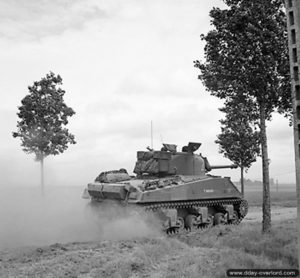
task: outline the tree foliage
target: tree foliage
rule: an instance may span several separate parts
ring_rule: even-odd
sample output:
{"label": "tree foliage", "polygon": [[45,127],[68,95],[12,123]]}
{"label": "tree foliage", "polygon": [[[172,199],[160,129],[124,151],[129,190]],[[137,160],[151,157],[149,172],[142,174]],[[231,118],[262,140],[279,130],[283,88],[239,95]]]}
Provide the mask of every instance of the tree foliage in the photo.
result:
{"label": "tree foliage", "polygon": [[17,132],[13,132],[13,137],[19,137],[21,140],[21,145],[26,153],[34,153],[38,161],[49,155],[56,155],[63,152],[68,148],[68,144],[75,144],[75,137],[68,130],[65,126],[68,124],[68,118],[74,115],[75,113],[72,108],[68,107],[64,102],[64,98],[65,91],[58,86],[62,84],[62,77],[51,72],[39,81],[34,82],[33,85],[28,87],[29,93],[21,101],[22,105],[18,108],[19,112],[17,114],[19,118],[17,122]]}
{"label": "tree foliage", "polygon": [[217,137],[216,143],[218,143],[220,147],[220,151],[226,157],[232,161],[237,165],[242,168],[246,170],[256,161],[256,157],[260,152],[259,144],[260,146],[260,136],[259,131],[256,130],[254,126],[250,124],[246,107],[241,103],[233,104],[235,103],[227,103],[224,108],[218,109],[226,114],[225,119],[220,120],[221,126],[221,133]]}
{"label": "tree foliage", "polygon": [[[283,10],[283,4],[281,0],[257,0],[253,1],[241,0],[226,0],[224,1],[230,8],[222,10],[214,7],[210,13],[212,20],[211,22],[215,29],[211,31],[206,35],[201,35],[202,40],[206,40],[205,53],[206,62],[195,61],[194,65],[200,69],[201,73],[199,77],[204,83],[211,94],[223,99],[227,99],[236,95],[245,93],[259,103],[264,101],[267,119],[270,119],[271,113],[275,110],[286,115],[291,115],[291,99],[289,86],[289,68],[288,59],[287,36],[285,17]],[[254,107],[258,112],[258,106]]]}
{"label": "tree foliage", "polygon": [[240,167],[241,173],[241,192],[244,196],[244,171],[247,171],[260,153],[260,134],[255,125],[251,123],[251,119],[252,113],[248,112],[250,106],[242,102],[227,101],[224,106],[225,107],[218,109],[226,114],[225,119],[220,120],[221,126],[221,133],[217,137],[216,143],[219,144],[219,151],[226,157]]}

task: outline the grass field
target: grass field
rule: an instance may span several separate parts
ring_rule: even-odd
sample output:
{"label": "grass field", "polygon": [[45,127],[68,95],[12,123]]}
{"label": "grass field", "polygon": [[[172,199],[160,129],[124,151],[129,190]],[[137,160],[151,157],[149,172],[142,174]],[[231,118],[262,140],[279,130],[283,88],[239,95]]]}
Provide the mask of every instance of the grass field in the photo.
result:
{"label": "grass field", "polygon": [[[292,191],[281,191],[277,192],[275,191],[271,191],[271,202],[272,206],[292,207],[296,207],[297,205],[297,199],[296,192]],[[260,206],[262,203],[262,192],[256,191],[251,191],[247,192],[246,190],[245,195],[245,197],[247,200],[250,206]]]}

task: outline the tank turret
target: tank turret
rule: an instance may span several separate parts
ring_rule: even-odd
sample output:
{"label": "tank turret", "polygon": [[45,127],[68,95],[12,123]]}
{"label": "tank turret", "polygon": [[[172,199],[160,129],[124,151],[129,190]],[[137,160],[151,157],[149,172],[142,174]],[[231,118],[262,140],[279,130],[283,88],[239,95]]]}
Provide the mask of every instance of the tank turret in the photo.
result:
{"label": "tank turret", "polygon": [[198,150],[201,145],[201,143],[190,142],[188,145],[183,147],[181,152],[177,152],[177,146],[173,144],[164,144],[160,151],[155,151],[149,148],[148,151],[137,151],[137,161],[135,166],[134,171],[138,176],[147,175],[156,175],[162,177],[168,175],[194,175],[203,176],[207,172],[213,169],[233,168],[237,168],[237,165],[219,165],[211,166],[208,161],[206,157],[204,157],[200,154],[194,154],[195,151]]}

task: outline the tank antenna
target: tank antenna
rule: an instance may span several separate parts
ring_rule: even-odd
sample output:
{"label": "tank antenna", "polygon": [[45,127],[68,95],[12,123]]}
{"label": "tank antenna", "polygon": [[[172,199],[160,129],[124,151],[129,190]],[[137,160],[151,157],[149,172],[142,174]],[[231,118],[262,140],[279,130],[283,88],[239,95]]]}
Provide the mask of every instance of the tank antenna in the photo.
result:
{"label": "tank antenna", "polygon": [[153,124],[151,119],[151,149],[153,149]]}

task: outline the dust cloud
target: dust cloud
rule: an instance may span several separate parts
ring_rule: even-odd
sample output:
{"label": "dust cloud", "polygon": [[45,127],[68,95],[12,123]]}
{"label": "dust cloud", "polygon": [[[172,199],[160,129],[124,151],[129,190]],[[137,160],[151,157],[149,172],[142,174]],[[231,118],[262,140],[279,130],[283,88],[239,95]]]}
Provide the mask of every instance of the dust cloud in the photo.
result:
{"label": "dust cloud", "polygon": [[47,188],[44,196],[42,196],[39,188],[23,188],[19,187],[3,188],[0,187],[0,249],[17,247],[22,246],[32,246],[81,241],[91,241],[107,239],[110,240],[129,239],[133,238],[160,234],[159,223],[151,215],[147,215],[144,211],[105,202],[100,205],[91,206],[89,201],[81,198],[83,188],[73,187],[52,187]]}

